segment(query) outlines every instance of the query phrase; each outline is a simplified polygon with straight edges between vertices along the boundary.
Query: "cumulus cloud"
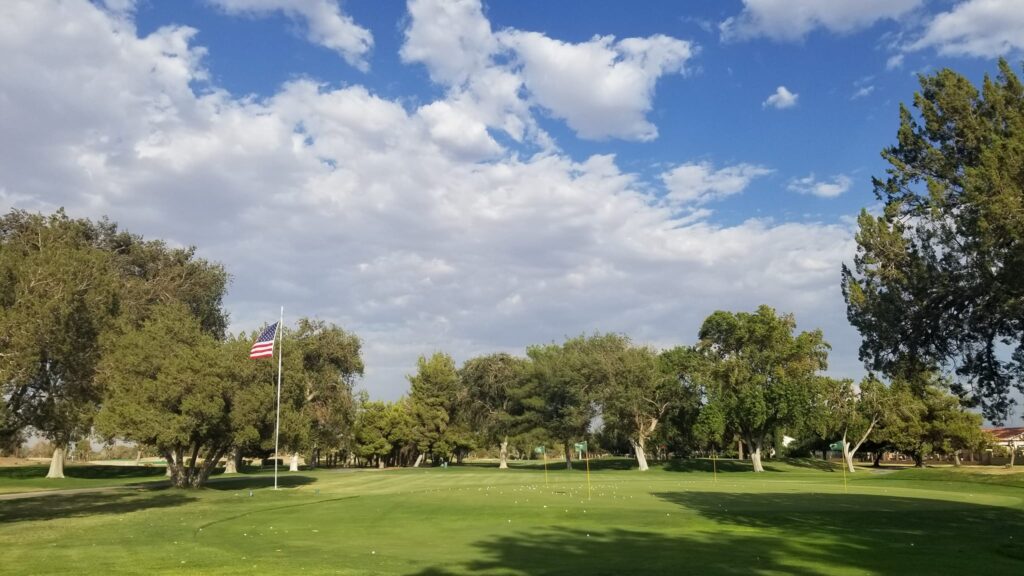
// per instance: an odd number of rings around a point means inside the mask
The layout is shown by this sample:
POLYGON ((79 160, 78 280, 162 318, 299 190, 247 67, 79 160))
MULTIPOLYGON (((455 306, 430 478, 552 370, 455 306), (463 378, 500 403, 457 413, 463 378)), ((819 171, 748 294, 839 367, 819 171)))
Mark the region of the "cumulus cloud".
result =
POLYGON ((815 29, 821 28, 838 33, 847 33, 866 28, 881 20, 900 18, 923 4, 923 0, 743 0, 744 7, 741 13, 720 23, 719 28, 723 40, 728 41, 746 40, 761 36, 782 41, 798 41, 815 29))
POLYGON ((363 71, 368 69, 366 58, 373 46, 373 37, 369 30, 356 24, 352 18, 342 12, 337 0, 206 0, 210 3, 221 8, 230 14, 264 15, 274 12, 281 12, 294 19, 304 22, 307 29, 308 40, 339 53, 349 64, 363 71))
POLYGON ((432 80, 450 88, 450 99, 486 125, 499 128, 518 140, 531 135, 542 141, 545 137, 531 117, 530 109, 535 106, 566 122, 582 139, 618 138, 645 141, 657 137, 657 128, 645 118, 652 106, 656 81, 664 75, 680 73, 697 50, 692 43, 663 35, 616 40, 613 36, 598 36, 581 43, 564 42, 536 32, 508 29, 494 34, 478 0, 410 0, 409 5, 410 19, 401 53, 404 62, 425 64, 432 80), (486 81, 488 76, 497 78, 499 82, 486 81))
POLYGON ((511 49, 520 65, 524 84, 536 103, 563 120, 583 139, 602 139, 612 137, 643 141, 657 138, 657 128, 645 118, 652 105, 655 82, 664 74, 681 72, 685 63, 693 54, 691 43, 661 35, 644 38, 628 38, 618 41, 611 36, 596 37, 587 42, 575 44, 559 41, 534 32, 505 32, 500 36, 503 44, 511 49))
MULTIPOLYGON (((342 324, 362 336, 368 369, 365 384, 376 397, 394 398, 404 392, 417 355, 442 349, 461 359, 494 350, 521 351, 524 345, 595 330, 622 331, 657 346, 693 341, 702 318, 715 309, 748 310, 763 302, 796 314, 803 327, 823 327, 834 346, 835 369, 857 371, 857 336, 847 324, 838 287, 838 263, 853 254, 852 231, 847 223, 777 223, 756 218, 724 226, 686 212, 661 197, 641 175, 622 170, 611 155, 576 159, 552 149, 527 157, 493 148, 485 162, 465 152, 491 146, 472 122, 441 106, 412 108, 357 85, 338 88, 307 80, 294 80, 267 97, 238 99, 215 86, 202 69, 203 49, 193 44, 194 29, 168 26, 141 37, 130 21, 82 0, 0 2, 0 53, 11 55, 1 76, 0 211, 16 207, 48 211, 64 205, 74 216, 108 215, 132 231, 200 247, 200 254, 226 263, 234 278, 227 301, 234 329, 253 329, 285 307, 286 319, 309 314, 342 324)), ((698 199, 732 193, 765 169, 746 165, 716 167, 691 168, 690 183, 698 199)))
POLYGON ((663 173, 661 178, 668 192, 668 197, 671 201, 683 204, 695 203, 700 204, 737 194, 745 190, 753 179, 770 174, 772 170, 765 167, 748 164, 740 164, 716 170, 710 162, 685 163, 663 173))
POLYGON ((852 184, 852 179, 843 174, 839 174, 833 177, 831 181, 822 180, 818 181, 813 173, 805 177, 792 180, 788 186, 789 190, 803 194, 809 194, 824 198, 834 198, 848 191, 852 184))
POLYGON ((1018 0, 967 0, 956 5, 949 11, 938 14, 927 24, 921 37, 905 48, 910 51, 933 48, 943 55, 989 57, 1004 55, 1011 52, 1024 50, 1024 8, 1018 0))
POLYGON ((480 0, 409 0, 408 7, 410 22, 405 31, 405 41, 400 50, 401 59, 407 63, 421 63, 426 66, 432 79, 437 83, 451 85, 462 85, 473 75, 493 65, 492 57, 499 49, 498 41, 493 36, 489 20, 483 15, 480 0))
POLYGON ((796 106, 799 95, 790 91, 784 86, 780 85, 773 94, 770 95, 762 104, 763 108, 771 107, 777 109, 786 109, 796 106))

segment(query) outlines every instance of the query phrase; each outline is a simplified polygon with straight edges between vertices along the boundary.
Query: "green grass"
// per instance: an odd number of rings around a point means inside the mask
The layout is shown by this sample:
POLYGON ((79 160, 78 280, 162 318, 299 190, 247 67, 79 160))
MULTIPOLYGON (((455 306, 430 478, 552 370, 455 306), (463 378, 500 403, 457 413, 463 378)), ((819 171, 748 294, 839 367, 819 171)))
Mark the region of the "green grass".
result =
POLYGON ((865 470, 849 476, 845 493, 842 474, 814 461, 769 462, 770 472, 755 476, 744 462, 720 461, 716 479, 709 461, 674 462, 646 473, 623 469, 624 461, 595 461, 591 475, 592 495, 588 498, 585 472, 550 469, 546 486, 543 468, 534 464, 506 471, 480 466, 382 471, 319 471, 283 474, 284 490, 273 492, 268 474, 216 479, 206 490, 127 490, 110 493, 49 496, 36 500, 0 501, 0 541, 5 545, 1 574, 92 573, 139 573, 244 574, 281 572, 309 574, 580 574, 853 574, 1024 573, 1024 474, 988 475, 942 469, 878 474, 865 470))
POLYGON ((48 466, 32 466, 0 467, 0 494, 55 490, 90 488, 159 481, 164 480, 165 467, 81 465, 65 465, 65 479, 47 479, 48 466))

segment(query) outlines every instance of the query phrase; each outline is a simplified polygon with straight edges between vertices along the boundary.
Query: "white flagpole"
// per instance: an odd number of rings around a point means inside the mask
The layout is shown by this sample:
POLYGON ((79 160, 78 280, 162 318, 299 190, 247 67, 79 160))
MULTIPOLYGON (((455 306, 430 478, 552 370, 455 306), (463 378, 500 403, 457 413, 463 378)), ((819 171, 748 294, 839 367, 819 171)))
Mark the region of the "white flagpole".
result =
POLYGON ((283 349, 283 305, 280 312, 280 319, 277 330, 279 336, 278 345, 278 357, 279 363, 278 367, 277 390, 277 403, 275 433, 274 484, 274 489, 278 490, 278 471, 279 449, 280 404, 281 392, 281 377, 283 349))

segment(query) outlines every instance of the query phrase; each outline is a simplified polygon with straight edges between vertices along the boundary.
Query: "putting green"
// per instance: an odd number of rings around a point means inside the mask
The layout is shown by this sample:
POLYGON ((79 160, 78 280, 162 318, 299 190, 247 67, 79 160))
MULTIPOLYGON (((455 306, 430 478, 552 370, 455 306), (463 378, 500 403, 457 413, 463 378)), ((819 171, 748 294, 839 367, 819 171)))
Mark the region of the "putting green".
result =
MULTIPOLYGON (((0 501, 0 538, 5 552, 0 574, 144 573, 248 574, 278 571, 314 574, 633 574, 853 574, 1024 573, 1024 475, 989 476, 949 470, 900 471, 878 475, 865 470, 849 476, 845 491, 841 473, 818 469, 821 463, 770 464, 772 471, 759 475, 743 471, 744 465, 726 462, 715 478, 699 460, 644 472, 598 468, 591 473, 590 496, 584 471, 551 471, 547 477, 537 466, 501 471, 485 467, 375 471, 317 471, 283 475, 284 490, 272 491, 267 475, 219 479, 202 491, 158 490, 52 496, 30 500, 0 501)), ((621 468, 622 461, 601 462, 599 468, 621 468)))

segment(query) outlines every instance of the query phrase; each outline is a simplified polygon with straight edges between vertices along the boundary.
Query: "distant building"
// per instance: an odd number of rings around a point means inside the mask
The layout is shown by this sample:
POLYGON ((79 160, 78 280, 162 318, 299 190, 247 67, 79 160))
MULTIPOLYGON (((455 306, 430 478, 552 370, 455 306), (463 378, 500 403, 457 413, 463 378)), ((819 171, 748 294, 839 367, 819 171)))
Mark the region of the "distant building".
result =
POLYGON ((1012 448, 1024 446, 1024 427, 1004 427, 1002 428, 983 428, 983 431, 992 435, 996 440, 996 445, 1004 446, 1008 448, 1012 448))

